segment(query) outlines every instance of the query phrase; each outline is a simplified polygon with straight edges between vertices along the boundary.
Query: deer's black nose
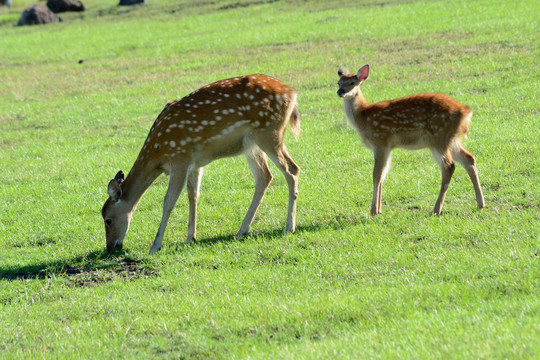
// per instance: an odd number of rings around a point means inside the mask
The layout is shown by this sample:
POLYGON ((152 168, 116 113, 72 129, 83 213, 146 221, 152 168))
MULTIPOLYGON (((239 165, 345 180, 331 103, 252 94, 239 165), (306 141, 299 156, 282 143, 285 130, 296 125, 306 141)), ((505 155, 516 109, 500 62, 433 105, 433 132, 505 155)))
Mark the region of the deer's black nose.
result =
POLYGON ((344 90, 340 88, 337 92, 337 95, 341 97, 343 96, 345 92, 344 90))

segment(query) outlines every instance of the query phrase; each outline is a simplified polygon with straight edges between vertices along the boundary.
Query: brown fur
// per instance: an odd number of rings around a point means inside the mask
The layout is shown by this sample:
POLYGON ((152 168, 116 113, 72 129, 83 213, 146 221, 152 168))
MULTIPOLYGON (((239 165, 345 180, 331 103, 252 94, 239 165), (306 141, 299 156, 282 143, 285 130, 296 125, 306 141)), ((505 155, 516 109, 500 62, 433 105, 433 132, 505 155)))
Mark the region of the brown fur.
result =
POLYGON ((341 69, 337 72, 340 77, 338 95, 344 98, 345 111, 350 122, 357 130, 364 144, 374 152, 375 162, 373 174, 374 187, 371 213, 373 217, 381 212, 381 201, 382 183, 389 167, 391 153, 394 148, 416 149, 429 148, 441 167, 442 177, 441 189, 434 210, 434 214, 440 214, 448 186, 454 170, 454 159, 462 164, 468 172, 475 189, 478 208, 484 208, 484 201, 479 182, 474 156, 465 150, 461 144, 461 138, 468 134, 472 110, 467 106, 444 94, 423 93, 392 100, 370 103, 365 100, 359 85, 368 78, 369 66, 365 65, 355 74, 345 74, 341 69))
POLYGON ((247 232, 264 194, 272 178, 266 159, 266 153, 284 174, 289 186, 289 207, 286 231, 294 232, 299 169, 287 152, 284 143, 284 133, 288 123, 296 136, 300 130, 299 114, 296 105, 296 91, 278 80, 265 75, 255 74, 223 80, 207 85, 183 98, 168 103, 155 121, 139 154, 118 195, 115 186, 109 186, 110 197, 104 205, 102 212, 106 225, 107 245, 109 249, 121 246, 133 212, 143 194, 157 177, 164 172, 171 175, 164 206, 162 221, 150 252, 159 251, 170 213, 183 187, 187 184, 190 212, 187 243, 193 240, 196 234, 196 208, 202 167, 216 159, 245 153, 256 180, 256 188, 252 203, 237 235, 239 237, 247 232))

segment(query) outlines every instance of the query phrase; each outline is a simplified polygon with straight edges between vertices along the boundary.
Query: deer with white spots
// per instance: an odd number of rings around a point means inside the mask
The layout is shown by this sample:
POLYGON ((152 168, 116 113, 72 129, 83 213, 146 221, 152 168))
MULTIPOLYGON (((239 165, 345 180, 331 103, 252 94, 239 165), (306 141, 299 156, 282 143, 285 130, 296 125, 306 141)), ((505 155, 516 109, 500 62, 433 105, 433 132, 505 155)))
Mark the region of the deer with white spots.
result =
POLYGON ((446 193, 455 168, 454 160, 463 165, 473 184, 476 195, 477 208, 484 208, 484 200, 479 180, 474 156, 462 147, 461 138, 468 134, 472 112, 470 108, 443 94, 419 94, 388 101, 373 103, 367 103, 359 87, 369 76, 369 65, 365 65, 355 74, 345 74, 341 66, 338 71, 339 78, 337 95, 344 99, 344 108, 348 119, 358 132, 364 144, 373 151, 375 163, 373 173, 373 197, 371 207, 371 217, 381 213, 381 200, 382 184, 389 168, 392 150, 396 148, 403 148, 412 150, 429 148, 441 169, 442 181, 440 192, 433 211, 437 215, 441 213, 446 193))
POLYGON ((189 219, 186 243, 193 241, 196 236, 196 211, 203 166, 219 158, 233 156, 244 153, 255 178, 255 193, 236 237, 241 237, 248 232, 256 212, 273 177, 268 166, 266 155, 272 160, 285 176, 289 190, 289 199, 286 232, 294 233, 299 174, 300 170, 288 153, 284 144, 284 134, 288 124, 297 137, 300 130, 300 121, 296 103, 297 94, 292 88, 275 79, 265 75, 256 74, 218 81, 208 85, 180 99, 168 103, 155 121, 135 162, 127 177, 120 171, 108 184, 109 197, 101 210, 105 224, 107 250, 121 248, 133 214, 142 196, 158 176, 163 173, 171 175, 165 197, 161 222, 150 253, 160 250, 169 217, 183 188, 187 185, 189 204, 189 219))

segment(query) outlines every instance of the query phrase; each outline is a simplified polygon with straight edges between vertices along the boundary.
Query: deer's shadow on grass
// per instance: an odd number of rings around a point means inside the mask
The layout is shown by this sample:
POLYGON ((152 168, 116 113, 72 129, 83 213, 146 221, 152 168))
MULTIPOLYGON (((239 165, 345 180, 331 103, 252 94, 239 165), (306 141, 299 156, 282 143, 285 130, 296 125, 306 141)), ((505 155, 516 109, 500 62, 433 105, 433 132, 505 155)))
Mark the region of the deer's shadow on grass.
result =
POLYGON ((100 251, 94 251, 70 259, 64 260, 45 261, 23 266, 13 266, 0 269, 0 280, 6 280, 10 281, 36 279, 42 279, 60 277, 66 277, 70 280, 70 284, 77 286, 89 286, 119 278, 126 279, 131 279, 155 274, 155 272, 142 260, 128 256, 125 251, 119 251, 112 253, 108 253, 104 250, 100 251))
MULTIPOLYGON (((110 253, 105 250, 97 250, 68 259, 45 261, 22 266, 15 266, 0 268, 0 280, 6 280, 10 281, 64 277, 68 278, 72 284, 79 286, 91 286, 103 282, 120 278, 124 280, 157 275, 158 273, 153 267, 153 261, 131 257, 125 250, 120 250, 110 253)), ((234 234, 209 237, 196 240, 195 245, 201 247, 209 247, 221 243, 246 242, 254 238, 272 239, 298 235, 304 233, 315 233, 327 229, 343 229, 364 222, 364 220, 358 218, 338 215, 330 221, 298 226, 294 235, 286 235, 281 228, 259 232, 253 231, 238 240, 234 234)), ((181 242, 171 246, 174 251, 180 254, 185 251, 189 251, 190 246, 181 242)))
MULTIPOLYGON (((370 219, 366 217, 337 214, 328 221, 326 222, 317 222, 310 224, 302 225, 298 225, 294 234, 285 233, 283 229, 279 228, 271 230, 261 231, 251 231, 241 238, 237 239, 234 234, 200 238, 194 242, 199 246, 212 246, 219 243, 245 242, 258 237, 269 239, 281 238, 287 236, 292 236, 299 235, 305 232, 308 233, 316 233, 327 229, 336 230, 342 230, 354 226, 367 223, 370 219)), ((190 245, 185 245, 183 242, 175 244, 174 249, 178 251, 189 248, 190 245)))

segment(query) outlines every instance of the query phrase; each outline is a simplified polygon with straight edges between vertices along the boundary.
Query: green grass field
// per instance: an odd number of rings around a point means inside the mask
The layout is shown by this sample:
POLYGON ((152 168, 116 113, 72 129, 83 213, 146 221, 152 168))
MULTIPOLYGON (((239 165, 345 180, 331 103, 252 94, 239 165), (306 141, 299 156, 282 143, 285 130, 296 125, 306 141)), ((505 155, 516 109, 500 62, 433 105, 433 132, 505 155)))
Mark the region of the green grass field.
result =
POLYGON ((211 1, 155 0, 144 6, 120 9, 113 0, 85 0, 87 12, 62 15, 65 22, 43 26, 13 27, 30 0, 15 0, 10 10, 0 7, 0 358, 201 359, 540 359, 540 105, 539 1, 290 0, 272 1, 222 0, 211 1), (197 242, 189 246, 182 245, 187 232, 188 202, 184 192, 171 218, 161 252, 147 255, 159 224, 168 179, 162 175, 141 200, 121 252, 107 254, 101 208, 107 197, 106 184, 120 168, 128 173, 153 122, 166 103, 211 82, 248 73, 262 73, 276 77, 298 90, 303 135, 296 141, 288 130, 286 142, 290 153, 301 168, 296 234, 283 235, 287 208, 287 184, 273 163, 274 180, 257 214, 250 235, 238 241, 234 238, 251 200, 255 184, 244 157, 218 160, 206 167, 200 195, 197 242), (384 185, 382 215, 370 219, 373 156, 346 121, 342 101, 336 94, 338 64, 353 72, 368 62, 372 72, 362 91, 371 102, 422 92, 443 92, 472 107, 474 114, 466 147, 476 156, 486 209, 477 211, 472 185, 464 169, 457 164, 441 217, 430 215, 440 187, 440 171, 428 151, 394 150, 393 165, 384 185))

